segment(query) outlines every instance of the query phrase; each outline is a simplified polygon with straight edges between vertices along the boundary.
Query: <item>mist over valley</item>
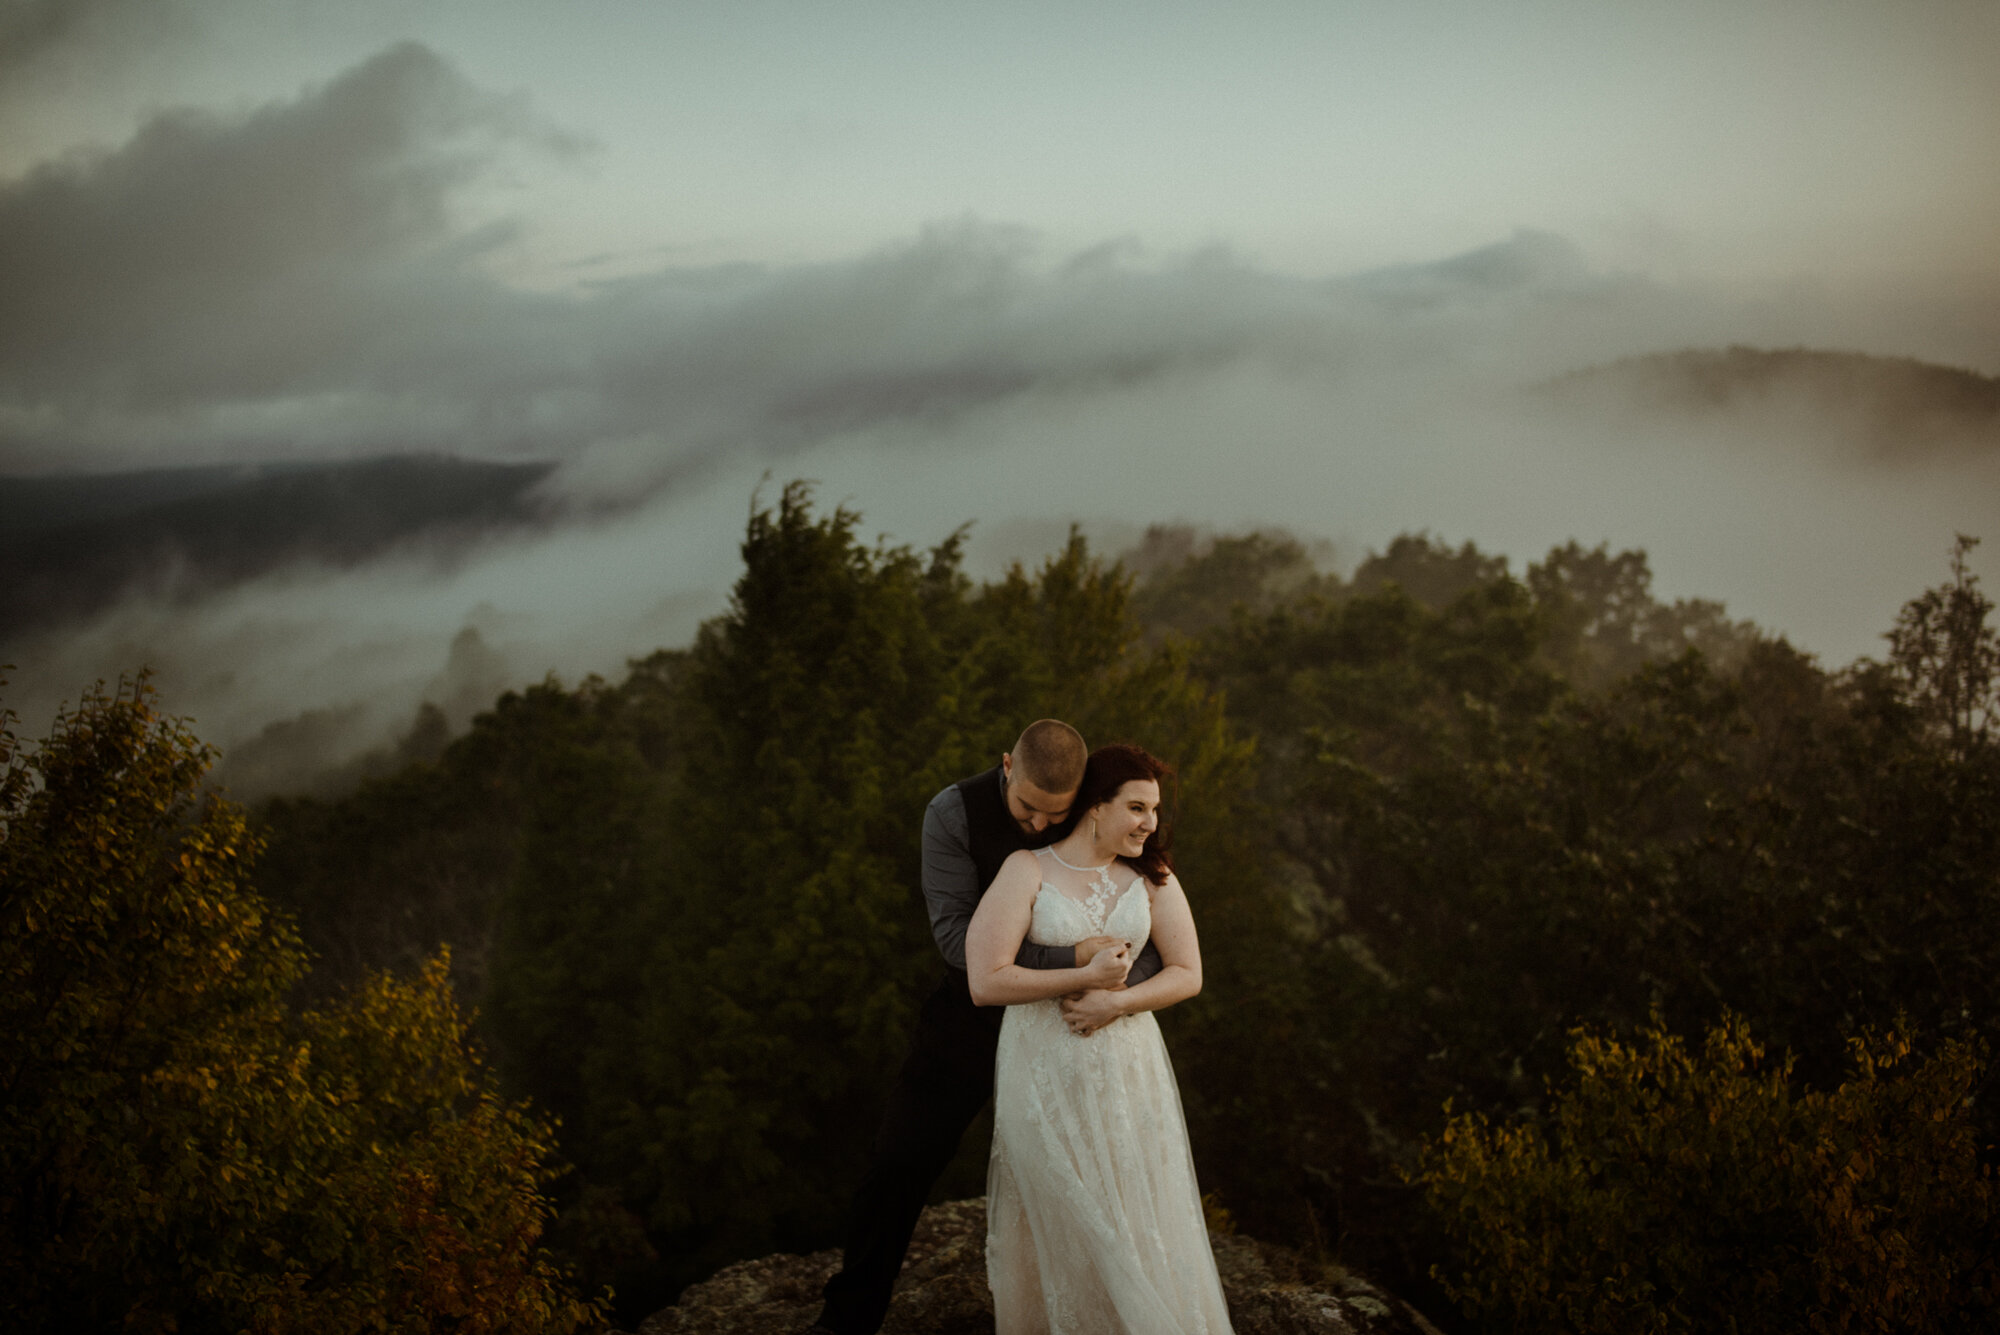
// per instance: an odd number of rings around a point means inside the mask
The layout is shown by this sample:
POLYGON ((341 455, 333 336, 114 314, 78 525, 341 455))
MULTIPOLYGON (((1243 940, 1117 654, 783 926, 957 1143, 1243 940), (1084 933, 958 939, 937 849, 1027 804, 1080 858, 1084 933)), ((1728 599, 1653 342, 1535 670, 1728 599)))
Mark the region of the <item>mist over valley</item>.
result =
POLYGON ((1419 385, 1322 365, 1309 371, 1255 364, 1051 392, 908 373, 892 393, 882 379, 840 381, 841 425, 618 490, 604 486, 601 452, 538 464, 422 456, 0 478, 0 660, 18 664, 9 696, 30 719, 45 717, 86 683, 151 666, 166 696, 225 748, 220 779, 243 797, 297 789, 331 791, 437 745, 500 694, 544 677, 621 676, 625 660, 689 641, 698 622, 722 610, 735 570, 734 544, 753 497, 773 495, 770 469, 817 479, 822 497, 860 510, 865 530, 923 548, 969 522, 968 569, 982 579, 1048 557, 1077 523, 1104 558, 1132 557, 1150 525, 1181 525, 1198 535, 1280 528, 1317 543, 1322 564, 1345 572, 1400 532, 1428 531, 1527 564, 1567 539, 1647 550, 1663 595, 1715 599, 1836 665, 1879 649, 1896 605, 1935 578, 1952 531, 1992 532, 1996 433, 1991 378, 1905 360, 1736 348, 1631 357, 1533 381, 1488 386, 1457 362, 1428 369, 1454 395, 1425 403, 1419 385))

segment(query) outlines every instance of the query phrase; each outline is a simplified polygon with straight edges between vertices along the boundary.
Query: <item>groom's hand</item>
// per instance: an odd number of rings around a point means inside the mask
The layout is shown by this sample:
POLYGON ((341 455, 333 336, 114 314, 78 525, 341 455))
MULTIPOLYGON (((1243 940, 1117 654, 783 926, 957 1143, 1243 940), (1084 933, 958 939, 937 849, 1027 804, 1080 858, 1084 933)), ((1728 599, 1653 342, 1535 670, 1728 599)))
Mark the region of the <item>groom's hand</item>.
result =
POLYGON ((1095 989, 1067 996, 1061 1000, 1061 1012, 1064 1020, 1072 1032, 1080 1036, 1087 1036, 1123 1015, 1122 1002, 1118 994, 1125 989, 1121 986, 1116 989, 1095 989))
POLYGON ((1074 967, 1079 968, 1087 967, 1098 952, 1106 948, 1123 944, 1119 939, 1108 935, 1097 935, 1078 942, 1074 949, 1074 967))

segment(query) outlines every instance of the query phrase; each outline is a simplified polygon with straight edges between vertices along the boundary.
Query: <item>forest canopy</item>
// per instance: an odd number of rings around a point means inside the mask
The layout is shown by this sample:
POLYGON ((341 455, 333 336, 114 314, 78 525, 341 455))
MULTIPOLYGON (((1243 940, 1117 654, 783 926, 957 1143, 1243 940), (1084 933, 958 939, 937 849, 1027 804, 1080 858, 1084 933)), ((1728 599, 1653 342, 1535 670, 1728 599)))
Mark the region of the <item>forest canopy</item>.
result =
MULTIPOLYGON (((1065 717, 1093 743, 1132 740, 1178 764, 1176 863, 1201 927, 1207 986, 1164 1017, 1205 1187, 1248 1231, 1369 1272, 1466 1329, 1677 1329, 1707 1318, 1659 1297, 1670 1283, 1778 1295, 1759 1317, 1798 1328, 1868 1328, 1873 1304, 1923 1289, 1931 1329, 1990 1313, 1996 1297, 1991 1045, 2000 1022, 2000 764, 1991 606, 1955 549, 1944 585, 1914 594, 1874 660, 1831 669, 1710 602, 1656 599, 1644 553, 1564 544, 1516 575, 1506 557, 1408 534, 1343 576, 1282 532, 1208 536, 1162 527, 1119 563, 1075 537, 1041 564, 981 585, 961 571, 961 533, 927 553, 857 538, 860 517, 793 485, 749 520, 733 601, 691 644, 633 661, 622 680, 548 681, 500 696, 463 737, 342 797, 267 802, 243 836, 269 846, 247 876, 318 959, 272 985, 309 1015, 386 986, 449 985, 498 1072, 494 1106, 549 1119, 566 1162, 550 1244, 590 1291, 609 1283, 630 1320, 731 1259, 831 1245, 935 959, 916 886, 919 814, 940 786, 992 764, 1027 719, 1065 717), (1710 1096, 1745 1111, 1739 1142, 1792 1165, 1740 1201, 1738 1246, 1703 1244, 1710 1096), (1555 1201, 1586 1202, 1578 1227, 1652 1210, 1654 1242, 1606 1227, 1563 1247, 1585 1271, 1522 1268, 1555 1201), (1565 1298, 1644 1260, 1664 1265, 1616 1311, 1565 1298), (1814 1248, 1888 1246, 1901 1261, 1820 1283, 1814 1248), (1772 1182, 1816 1204, 1784 1214, 1757 1205, 1772 1182), (1576 1164, 1627 1164, 1578 1195, 1576 1164), (1603 1145, 1666 1145, 1662 1156, 1616 1160, 1603 1145), (1873 1178, 1825 1148, 1837 1141, 1882 1167, 1873 1178), (1904 1192, 1927 1172, 1952 1190, 1904 1192)), ((977 1195, 987 1147, 976 1129, 938 1193, 977 1195)))

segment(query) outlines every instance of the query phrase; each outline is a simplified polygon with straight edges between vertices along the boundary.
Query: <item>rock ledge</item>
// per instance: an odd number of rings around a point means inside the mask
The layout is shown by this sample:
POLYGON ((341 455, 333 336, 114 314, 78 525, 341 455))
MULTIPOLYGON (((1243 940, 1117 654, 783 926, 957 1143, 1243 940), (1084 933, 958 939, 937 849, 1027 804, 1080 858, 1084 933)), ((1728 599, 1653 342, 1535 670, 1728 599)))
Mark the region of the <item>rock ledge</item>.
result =
MULTIPOLYGON (((1235 1234, 1210 1235, 1236 1335, 1438 1335, 1436 1328, 1415 1310, 1352 1272, 1316 1266, 1291 1251, 1235 1234)), ((883 1335, 992 1335, 994 1327, 984 1268, 985 1202, 979 1198, 929 1207, 919 1221, 883 1330, 883 1335)), ((839 1265, 839 1252, 829 1250, 805 1256, 775 1255, 735 1264, 685 1291, 676 1303, 641 1322, 637 1335, 801 1335, 818 1315, 822 1286, 839 1265)))

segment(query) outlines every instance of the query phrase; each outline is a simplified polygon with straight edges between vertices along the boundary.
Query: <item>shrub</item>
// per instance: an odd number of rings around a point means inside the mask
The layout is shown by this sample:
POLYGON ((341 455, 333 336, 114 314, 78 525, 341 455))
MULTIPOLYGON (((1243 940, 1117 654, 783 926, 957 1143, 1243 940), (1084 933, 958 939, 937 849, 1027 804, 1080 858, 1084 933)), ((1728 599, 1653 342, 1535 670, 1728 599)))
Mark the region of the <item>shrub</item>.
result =
POLYGON ((1770 1062, 1738 1017, 1711 1029, 1697 1055, 1656 1020, 1632 1043, 1576 1031, 1569 1052, 1571 1076, 1544 1116, 1499 1126, 1478 1115, 1457 1116, 1424 1150, 1413 1175, 1459 1248, 1459 1273, 1434 1272, 1466 1310, 1502 1328, 1596 1332, 1734 1331, 1939 1331, 1969 1329, 1995 1314, 2000 1240, 1992 1169, 1980 1164, 1968 1106, 1983 1062, 1972 1044, 1951 1040, 1920 1060, 1906 1028, 1852 1039, 1852 1075, 1831 1093, 1795 1090, 1790 1060, 1770 1062))

